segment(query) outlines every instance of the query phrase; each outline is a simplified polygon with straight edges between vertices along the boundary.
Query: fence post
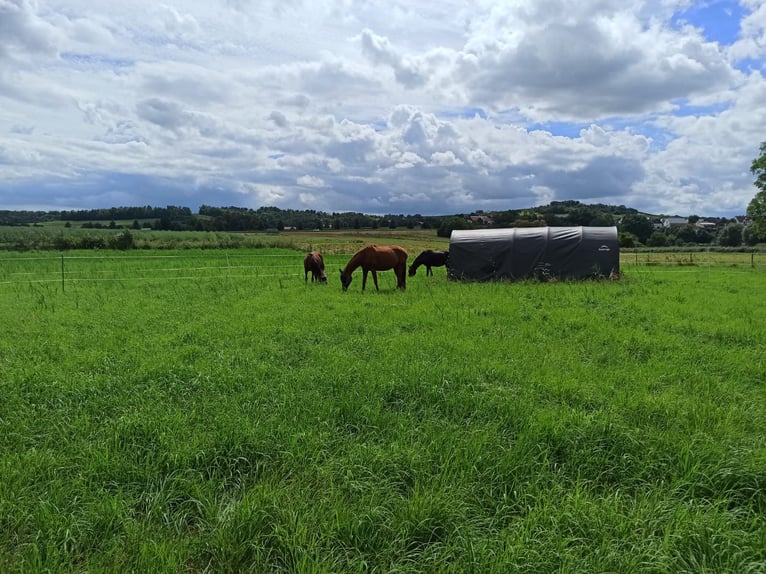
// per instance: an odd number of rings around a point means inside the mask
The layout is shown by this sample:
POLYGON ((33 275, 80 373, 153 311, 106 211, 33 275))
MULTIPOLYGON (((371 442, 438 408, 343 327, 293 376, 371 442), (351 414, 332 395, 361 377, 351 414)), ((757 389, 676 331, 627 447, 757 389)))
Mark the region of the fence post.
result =
POLYGON ((64 255, 62 252, 61 257, 61 276, 62 294, 65 290, 65 282, 64 261, 64 255))
POLYGON ((754 262, 754 252, 751 252, 751 268, 753 268, 755 267, 754 262))

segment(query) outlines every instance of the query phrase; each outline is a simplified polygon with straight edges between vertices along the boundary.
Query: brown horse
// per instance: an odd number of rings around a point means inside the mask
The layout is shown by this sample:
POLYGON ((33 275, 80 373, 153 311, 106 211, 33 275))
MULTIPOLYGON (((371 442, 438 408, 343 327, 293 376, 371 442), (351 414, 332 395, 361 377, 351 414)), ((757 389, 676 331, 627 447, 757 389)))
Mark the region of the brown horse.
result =
POLYGON ((425 250, 418 255, 409 269, 409 276, 415 276, 417 271, 418 267, 422 265, 426 266, 426 275, 433 275, 432 268, 434 266, 445 266, 450 251, 443 251, 425 250))
POLYGON ((304 260, 305 282, 308 280, 308 273, 311 272, 312 276, 312 284, 314 281, 326 283, 327 279, 324 262, 321 253, 317 251, 312 251, 306 255, 304 260))
POLYGON ((347 290, 352 280, 352 274, 355 269, 362 266, 363 274, 362 290, 366 288, 367 274, 371 271, 376 290, 379 290, 376 272, 393 269, 397 278, 397 288, 406 289, 406 264, 408 253, 400 246, 386 246, 368 245, 354 254, 347 264, 345 268, 340 270, 340 275, 343 291, 347 290))

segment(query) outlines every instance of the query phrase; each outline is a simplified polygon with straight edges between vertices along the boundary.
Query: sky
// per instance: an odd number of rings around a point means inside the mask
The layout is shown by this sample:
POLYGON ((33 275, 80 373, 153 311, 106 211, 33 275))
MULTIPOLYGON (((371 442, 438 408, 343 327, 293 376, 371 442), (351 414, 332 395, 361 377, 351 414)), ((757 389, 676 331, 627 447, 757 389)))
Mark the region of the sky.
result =
POLYGON ((431 1, 323 0, 0 0, 0 209, 46 211, 152 205, 257 207, 344 212, 435 215, 525 208, 565 200, 623 205, 654 214, 732 217, 743 213, 757 191, 749 168, 766 136, 766 1, 608 0, 431 1))

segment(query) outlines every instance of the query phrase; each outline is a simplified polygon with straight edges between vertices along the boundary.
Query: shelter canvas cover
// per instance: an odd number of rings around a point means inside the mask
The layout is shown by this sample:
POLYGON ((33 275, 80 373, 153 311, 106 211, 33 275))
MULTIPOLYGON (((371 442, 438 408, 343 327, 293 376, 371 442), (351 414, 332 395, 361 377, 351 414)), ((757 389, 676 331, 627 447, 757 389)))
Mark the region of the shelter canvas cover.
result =
POLYGON ((538 277, 582 278, 604 276, 619 272, 619 247, 617 227, 591 227, 579 226, 465 230, 454 230, 451 235, 448 262, 448 274, 451 278, 476 280, 519 279, 538 277))

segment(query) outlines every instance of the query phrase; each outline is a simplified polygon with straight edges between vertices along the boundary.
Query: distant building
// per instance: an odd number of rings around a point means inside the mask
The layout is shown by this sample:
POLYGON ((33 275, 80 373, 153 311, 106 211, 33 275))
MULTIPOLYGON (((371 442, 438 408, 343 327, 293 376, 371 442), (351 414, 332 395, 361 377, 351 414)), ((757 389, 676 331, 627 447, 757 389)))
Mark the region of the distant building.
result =
POLYGON ((696 227, 704 229, 713 230, 717 227, 717 224, 714 222, 700 220, 695 223, 696 227))
POLYGON ((663 227, 668 228, 683 226, 688 224, 688 219, 680 217, 667 217, 662 219, 663 227))
POLYGON ((490 225, 494 223, 491 217, 483 215, 472 215, 468 217, 472 223, 477 224, 490 225))

